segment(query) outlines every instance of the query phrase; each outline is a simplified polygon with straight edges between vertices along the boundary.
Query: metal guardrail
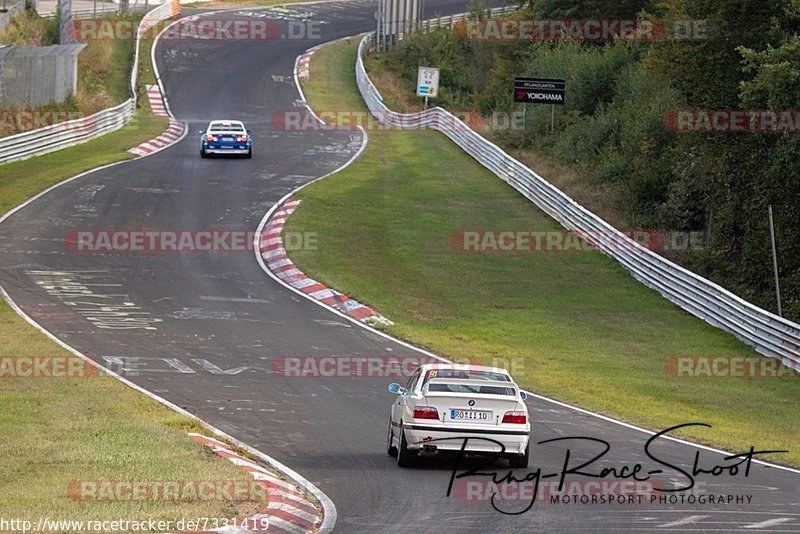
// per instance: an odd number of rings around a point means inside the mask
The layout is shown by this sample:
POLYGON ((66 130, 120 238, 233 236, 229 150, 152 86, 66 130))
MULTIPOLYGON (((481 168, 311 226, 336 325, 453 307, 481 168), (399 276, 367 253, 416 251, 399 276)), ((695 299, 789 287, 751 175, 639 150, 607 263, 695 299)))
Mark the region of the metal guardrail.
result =
POLYGON ((601 251, 616 260, 643 284, 653 289, 686 311, 712 325, 731 333, 763 355, 778 359, 787 366, 800 372, 800 325, 779 317, 744 300, 712 282, 656 254, 623 234, 552 185, 532 170, 471 129, 462 121, 444 109, 439 107, 420 112, 403 114, 389 110, 364 68, 363 58, 375 34, 368 34, 360 43, 355 69, 358 87, 371 113, 381 122, 390 126, 413 128, 430 128, 440 131, 481 164, 517 190, 538 207, 569 230, 575 231, 601 251))
POLYGON ((138 27, 135 52, 130 84, 131 98, 116 106, 82 118, 58 123, 34 130, 0 138, 0 164, 48 153, 90 140, 123 127, 134 115, 136 108, 136 84, 139 61, 140 39, 143 33, 159 21, 167 19, 180 13, 180 5, 178 0, 173 0, 148 12, 142 19, 138 27))
MULTIPOLYGON (((418 29, 429 30, 447 27, 451 27, 457 22, 466 20, 470 17, 470 13, 462 13, 446 16, 440 16, 430 19, 425 20, 420 22, 418 29)), ((519 6, 509 5, 511 6, 506 6, 487 10, 484 12, 492 16, 513 12, 519 10, 519 6)))

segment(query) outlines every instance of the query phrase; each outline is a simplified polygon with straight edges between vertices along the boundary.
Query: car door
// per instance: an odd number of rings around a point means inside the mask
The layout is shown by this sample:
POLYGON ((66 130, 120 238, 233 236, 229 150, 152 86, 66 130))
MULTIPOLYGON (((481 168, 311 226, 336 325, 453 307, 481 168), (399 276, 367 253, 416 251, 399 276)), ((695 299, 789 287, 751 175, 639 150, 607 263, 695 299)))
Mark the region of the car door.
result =
POLYGON ((421 369, 417 369, 409 378, 405 386, 405 390, 403 394, 397 396, 392 406, 392 410, 391 417, 393 424, 400 424, 403 414, 408 410, 408 402, 413 395, 413 391, 417 384, 421 373, 421 369))

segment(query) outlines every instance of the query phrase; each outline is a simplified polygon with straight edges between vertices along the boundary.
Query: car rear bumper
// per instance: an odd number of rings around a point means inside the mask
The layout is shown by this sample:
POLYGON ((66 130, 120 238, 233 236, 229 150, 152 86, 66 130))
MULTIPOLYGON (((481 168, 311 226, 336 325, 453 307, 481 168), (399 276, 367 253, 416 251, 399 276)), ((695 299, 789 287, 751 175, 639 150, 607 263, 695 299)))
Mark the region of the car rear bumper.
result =
POLYGON ((525 429, 520 430, 494 427, 490 429, 462 428, 451 428, 443 429, 435 426, 420 424, 405 424, 404 429, 409 449, 420 449, 426 446, 434 447, 438 450, 459 451, 463 446, 465 451, 474 452, 500 452, 504 448, 506 454, 523 454, 530 438, 530 431, 525 429), (464 446, 465 438, 469 438, 464 446))
POLYGON ((204 147, 204 151, 208 154, 247 154, 251 149, 250 147, 242 149, 243 148, 214 148, 204 147))

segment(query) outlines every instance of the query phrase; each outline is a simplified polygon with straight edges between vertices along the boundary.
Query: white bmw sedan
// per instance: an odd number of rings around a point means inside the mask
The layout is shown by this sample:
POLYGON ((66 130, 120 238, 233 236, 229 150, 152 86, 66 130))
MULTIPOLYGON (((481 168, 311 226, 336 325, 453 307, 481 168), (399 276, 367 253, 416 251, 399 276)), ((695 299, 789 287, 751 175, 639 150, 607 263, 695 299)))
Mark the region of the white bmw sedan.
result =
POLYGON ((433 453, 439 451, 464 451, 472 453, 501 453, 515 469, 527 467, 529 458, 530 425, 524 394, 505 369, 472 365, 442 364, 425 364, 414 372, 404 387, 394 383, 388 389, 399 396, 392 406, 388 435, 388 455, 395 456, 400 467, 413 466, 420 452, 433 453))

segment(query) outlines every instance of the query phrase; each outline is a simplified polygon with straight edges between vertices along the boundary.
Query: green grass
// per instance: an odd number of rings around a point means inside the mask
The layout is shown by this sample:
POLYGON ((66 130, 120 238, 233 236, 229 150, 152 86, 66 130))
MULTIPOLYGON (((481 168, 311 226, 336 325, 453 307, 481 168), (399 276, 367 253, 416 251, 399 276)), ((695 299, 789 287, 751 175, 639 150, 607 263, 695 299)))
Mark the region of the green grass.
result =
MULTIPOLYGON (((135 41, 130 39, 90 39, 79 55, 78 88, 78 98, 84 105, 95 109, 87 109, 87 111, 97 111, 106 107, 115 105, 128 99, 130 95, 130 75, 135 47, 135 41)), ((139 14, 115 17, 113 21, 133 20, 138 21, 143 17, 139 14)), ((146 63, 150 63, 150 55, 142 55, 141 59, 146 63)))
MULTIPOLYGON (((286 226, 286 231, 319 232, 319 250, 293 250, 292 259, 308 274, 379 310, 396 324, 385 330, 445 356, 506 363, 522 385, 543 394, 657 430, 692 421, 713 424, 713 429, 687 430, 681 436, 730 449, 788 449, 792 453, 771 458, 776 461, 800 466, 800 450, 796 446, 800 417, 800 382, 797 378, 749 379, 678 378, 665 371, 667 359, 674 356, 753 355, 757 353, 729 335, 695 319, 636 281, 614 261, 597 253, 560 252, 468 253, 454 250, 448 242, 452 233, 461 230, 544 230, 561 228, 505 183, 473 161, 443 135, 433 132, 371 132, 367 152, 349 168, 302 190, 303 202, 286 226)), ((306 92, 315 109, 365 109, 355 84, 353 71, 357 42, 324 47, 313 56, 306 92)))
MULTIPOLYGON (((246 517, 262 507, 253 503, 233 504, 219 501, 178 503, 166 502, 96 502, 76 503, 67 496, 70 483, 77 480, 156 481, 252 480, 249 474, 188 437, 185 432, 201 430, 194 421, 173 412, 107 376, 99 375, 87 379, 75 378, 48 379, 0 378, 0 511, 0 517, 36 520, 40 517, 55 519, 179 519, 183 517, 246 517)), ((98 166, 133 158, 128 149, 161 133, 168 121, 151 113, 144 99, 134 121, 124 128, 90 142, 50 154, 0 166, 0 212, 4 212, 45 188, 76 174, 98 166)), ((0 357, 66 355, 65 351, 25 322, 4 302, 0 302, 0 357)), ((144 42, 141 52, 142 68, 148 69, 150 61, 148 42, 144 42)))
POLYGON ((8 24, 0 33, 0 45, 37 46, 46 46, 58 44, 59 34, 58 21, 53 18, 46 18, 39 16, 34 10, 25 10, 12 17, 8 24))
MULTIPOLYGON (((0 495, 0 517, 35 519, 43 516, 59 519, 149 519, 176 519, 195 516, 228 517, 237 515, 236 508, 224 502, 154 503, 76 503, 67 496, 70 483, 77 480, 160 481, 247 480, 249 475, 229 462, 212 454, 210 449, 192 441, 185 432, 198 429, 192 421, 169 410, 106 375, 96 375, 89 378, 25 379, 0 378, 0 495)), ((2 357, 66 355, 64 350, 32 328, 4 304, 0 309, 0 343, 3 347, 2 357)), ((248 503, 242 513, 253 512, 248 503)))

